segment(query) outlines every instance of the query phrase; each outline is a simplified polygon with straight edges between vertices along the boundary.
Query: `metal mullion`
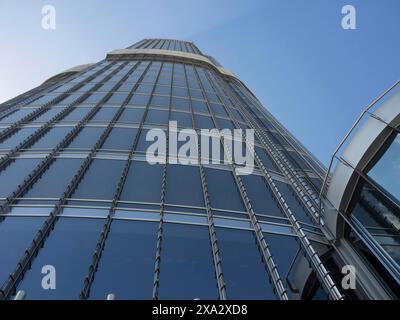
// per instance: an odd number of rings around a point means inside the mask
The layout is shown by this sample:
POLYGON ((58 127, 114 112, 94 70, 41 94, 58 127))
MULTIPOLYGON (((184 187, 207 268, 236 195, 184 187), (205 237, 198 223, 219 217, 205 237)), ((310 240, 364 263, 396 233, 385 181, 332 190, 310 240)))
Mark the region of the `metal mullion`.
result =
MULTIPOLYGON (((112 204, 106 219, 107 220, 104 226, 98 242, 97 242, 91 265, 89 267, 89 272, 84 281, 84 286, 80 294, 80 299, 85 299, 89 298, 91 286, 94 280, 98 267, 105 245, 106 240, 110 231, 112 220, 126 180, 131 164, 139 139, 140 132, 143 126, 144 121, 146 117, 147 113, 148 104, 144 113, 141 120, 135 139, 133 143, 127 160, 123 170, 121 174, 119 182, 113 199, 112 204)), ((131 98, 145 75, 150 67, 152 63, 149 63, 127 97, 124 104, 124 108, 131 98)))
MULTIPOLYGON (((296 194, 300 201, 301 201, 311 214, 312 218, 317 221, 319 213, 315 206, 319 207, 316 200, 317 196, 316 193, 310 193, 310 188, 302 183, 298 174, 292 167, 288 165, 287 159, 279 151, 272 141, 268 136, 256 122, 251 120, 251 116, 246 117, 253 127, 258 129, 255 130, 257 136, 260 141, 265 147, 271 157, 280 168, 282 172, 287 178, 293 188, 294 194, 296 194), (264 139, 264 137, 268 142, 267 144, 264 139)), ((243 110, 242 113, 243 116, 243 110)))
MULTIPOLYGON (((172 90, 174 74, 174 70, 175 64, 172 64, 171 77, 170 89, 169 102, 169 107, 168 122, 166 138, 166 147, 165 163, 163 169, 161 188, 160 211, 160 219, 158 228, 157 233, 157 240, 155 261, 154 272, 153 285, 152 300, 158 300, 158 291, 160 279, 161 253, 162 247, 163 233, 164 217, 165 201, 167 178, 167 170, 169 154, 169 129, 170 131, 169 121, 171 117, 172 90)), ((162 63, 157 79, 153 88, 152 94, 154 94, 156 84, 157 84, 164 63, 162 63)))
MULTIPOLYGON (((344 298, 338 289, 332 278, 320 259, 317 252, 313 247, 306 234, 289 207, 273 180, 271 176, 252 147, 246 144, 253 153, 256 160, 264 175, 264 179, 267 183, 269 188, 274 195, 275 199, 278 199, 278 204, 290 222, 302 247, 303 251, 307 253, 307 257, 313 266, 313 268, 321 282, 332 298, 336 300, 343 300, 344 298)), ((262 141, 265 146, 269 148, 268 144, 262 141)), ((248 122, 252 124, 252 121, 248 122)))
MULTIPOLYGON (((319 172, 315 169, 313 164, 311 164, 309 160, 305 158, 304 157, 299 150, 299 146, 296 146, 295 143, 291 142, 281 131, 283 131, 287 133, 288 134, 287 130, 280 125, 273 117, 265 112, 263 113, 267 115, 267 118, 271 124, 277 132, 301 157, 313 170, 321 180, 322 182, 324 177, 321 176, 319 172)), ((259 102, 253 99, 251 100, 254 100, 254 104, 255 108, 262 113, 265 111, 260 109, 259 102)), ((246 99, 250 99, 250 98, 246 96, 246 99)), ((245 95, 242 91, 241 94, 245 95)), ((306 147, 304 149, 307 151, 306 147)), ((294 159, 292 161, 296 162, 294 159)), ((243 99, 242 96, 241 99, 243 99)))
MULTIPOLYGON (((61 211, 67 200, 74 191, 83 177, 90 165, 98 149, 104 142, 107 137, 113 122, 110 122, 106 130, 105 130, 92 148, 90 153, 86 158, 72 179, 72 181, 68 184, 67 189, 62 195, 54 209, 53 209, 41 228, 36 235, 32 243, 18 263, 16 268, 2 287, 0 291, 0 298, 1 300, 9 298, 13 293, 20 280, 27 268, 31 265, 34 258, 38 253, 43 244, 44 241, 53 229, 55 224, 58 220, 61 211)), ((113 87, 119 87, 133 71, 135 67, 130 68, 132 69, 113 87)), ((114 71, 119 71, 129 63, 121 64, 121 68, 118 68, 114 71)), ((100 104, 96 107, 100 108, 100 104)), ((105 100, 107 96, 106 97, 102 100, 105 100)))
MULTIPOLYGON (((312 202, 314 202, 315 206, 319 208, 318 191, 311 186, 315 186, 308 180, 308 176, 303 169, 299 169, 304 175, 307 179, 300 179, 296 171, 288 160, 287 157, 289 156, 293 162, 297 163, 290 154, 286 155, 286 151, 282 152, 283 151, 277 149, 275 145, 276 144, 270 143, 274 146, 282 160, 290 170, 297 180, 301 187, 302 191, 306 193, 312 202), (309 183, 305 182, 308 181, 309 183)), ((322 181, 321 177, 319 173, 309 161, 303 157, 295 146, 290 142, 289 143, 293 148, 307 164, 309 164, 313 171, 322 181)), ((314 219, 316 219, 316 213, 310 205, 306 199, 300 197, 300 198, 308 209, 310 210, 314 219)), ((275 124, 271 120, 269 116, 268 119, 278 134, 284 138, 288 143, 288 139, 282 135, 280 131, 275 124)), ((260 111, 257 102, 255 106, 259 112, 260 111)), ((260 131, 262 133, 266 136, 266 134, 261 128, 260 131)), ((258 118, 254 111, 250 110, 254 115, 258 118)), ((240 95, 238 96, 243 99, 240 95)))
MULTIPOLYGON (((84 94, 65 108, 43 125, 37 129, 34 133, 29 136, 13 149, 8 152, 0 161, 0 170, 5 166, 11 162, 13 157, 15 157, 17 153, 25 149, 37 141, 51 129, 54 124, 62 120, 66 116, 73 111, 80 102, 87 98, 90 94, 85 92, 84 94)), ((101 84, 98 84, 93 87, 99 87, 101 84)))
MULTIPOLYGON (((51 152, 33 171, 17 188, 7 199, 6 202, 1 205, 0 209, 0 213, 4 213, 12 202, 17 198, 33 183, 39 178, 42 173, 53 161, 56 155, 64 146, 69 144, 71 140, 79 133, 81 129, 87 121, 89 121, 100 108, 106 99, 108 99, 108 95, 107 95, 69 132, 59 144, 55 146, 51 152)), ((109 79, 114 74, 121 70, 127 63, 123 64, 107 77, 105 77, 109 79)))
MULTIPOLYGON (((243 183, 240 177, 237 173, 237 169, 230 149, 223 138, 223 148, 225 153, 227 153, 228 159, 231 159, 230 163, 231 171, 245 207, 253 228, 254 233, 256 237, 257 243, 262 255, 265 266, 268 271, 267 273, 273 284, 275 293, 280 300, 288 300, 287 291, 279 274, 277 266, 274 261, 268 245, 266 241, 260 225, 254 212, 243 183)), ((210 111, 210 114, 214 121, 218 129, 219 127, 215 117, 214 113, 209 104, 208 97, 205 97, 207 105, 210 111)), ((201 88, 205 92, 204 88, 197 70, 195 67, 194 70, 201 88)))
MULTIPOLYGON (((217 282, 219 297, 220 300, 228 300, 226 289, 226 285, 223 274, 222 261, 220 254, 214 221, 207 185, 204 167, 202 162, 201 153, 201 143, 199 138, 198 140, 198 157, 200 174, 203 194, 203 196, 206 208, 208 227, 214 265, 214 270, 217 282)), ((196 127, 195 123, 194 112, 192 107, 191 96, 189 88, 189 83, 187 78, 186 65, 183 65, 187 90, 189 98, 189 104, 191 112, 192 120, 192 125, 194 129, 196 127)))
MULTIPOLYGON (((318 211, 315 207, 319 207, 319 202, 317 194, 308 185, 304 180, 302 180, 294 168, 290 164, 286 157, 284 155, 276 146, 256 121, 253 122, 251 116, 249 116, 247 121, 252 120, 248 123, 255 123, 253 125, 254 128, 258 127, 258 130, 255 130, 256 134, 260 141, 264 144, 272 158, 278 165, 286 176, 293 187, 294 192, 311 214, 312 218, 317 221, 318 217, 318 211), (269 144, 266 144, 263 138, 260 136, 261 134, 268 140, 269 144), (271 146, 276 150, 272 150, 271 146)), ((240 110, 244 110, 239 104, 237 105, 240 106, 240 110)), ((302 171, 305 176, 307 175, 302 171)), ((246 112, 250 112, 247 109, 246 112)), ((250 111, 254 113, 251 109, 250 111)), ((244 111, 242 111, 243 116, 244 111)), ((258 116, 254 114, 256 117, 258 116)))

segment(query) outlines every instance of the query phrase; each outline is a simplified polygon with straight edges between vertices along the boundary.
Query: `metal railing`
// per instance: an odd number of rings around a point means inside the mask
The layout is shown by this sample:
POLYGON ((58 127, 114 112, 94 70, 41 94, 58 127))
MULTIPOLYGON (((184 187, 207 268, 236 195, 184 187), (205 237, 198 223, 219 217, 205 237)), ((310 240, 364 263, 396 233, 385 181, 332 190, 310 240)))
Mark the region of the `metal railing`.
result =
POLYGON ((334 160, 337 159, 337 155, 340 150, 354 131, 366 114, 370 112, 370 110, 388 94, 395 88, 400 84, 400 80, 396 82, 379 96, 370 104, 364 109, 353 124, 339 144, 332 155, 330 161, 322 186, 320 190, 319 199, 320 199, 319 204, 319 219, 323 214, 322 201, 321 201, 328 181, 333 164, 334 160))

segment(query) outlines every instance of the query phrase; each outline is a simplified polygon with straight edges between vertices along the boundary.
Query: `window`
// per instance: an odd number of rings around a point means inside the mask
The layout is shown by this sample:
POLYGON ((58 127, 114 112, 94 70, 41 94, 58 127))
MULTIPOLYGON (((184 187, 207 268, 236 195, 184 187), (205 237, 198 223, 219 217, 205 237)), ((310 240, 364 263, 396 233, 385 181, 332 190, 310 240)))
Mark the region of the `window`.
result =
POLYGON ((81 199, 91 199, 112 200, 114 196, 122 171, 125 161, 117 160, 110 160, 94 159, 77 188, 71 197, 81 199))
POLYGON ((98 104, 106 95, 106 93, 94 93, 84 100, 84 103, 87 104, 98 104))
POLYGON ((92 149, 100 137, 103 132, 104 132, 105 128, 101 127, 84 127, 72 141, 67 147, 67 148, 88 149, 92 149))
POLYGON ((159 203, 161 196, 161 185, 163 169, 163 166, 159 165, 151 165, 146 162, 138 161, 134 161, 131 165, 121 196, 121 201, 131 201, 148 202, 159 203))
POLYGON ((24 196, 26 198, 59 198, 66 189, 73 177, 77 172, 84 160, 85 159, 57 159, 43 174, 39 180, 31 187, 24 196))
POLYGON ((267 187, 263 177, 256 175, 245 175, 241 177, 241 178, 245 187, 248 197, 250 201, 255 212, 257 213, 282 217, 282 214, 279 209, 270 192, 267 187))
POLYGON ((20 109, 6 116, 0 120, 0 123, 12 123, 16 122, 20 120, 29 114, 36 110, 37 109, 27 108, 23 108, 25 109, 20 109))
POLYGON ((118 121, 125 122, 140 123, 143 117, 145 110, 144 108, 125 108, 123 112, 119 118, 118 121))
POLYGON ((226 288, 229 299, 262 299, 269 300, 276 299, 272 286, 268 280, 268 276, 262 261, 260 252, 259 252, 253 235, 250 231, 228 229, 217 227, 216 233, 218 238, 218 244, 223 264, 224 279, 226 283, 226 288))
POLYGON ((150 109, 147 114, 146 120, 145 123, 148 124, 159 124, 166 125, 168 124, 168 120, 169 112, 167 111, 160 110, 150 109))
POLYGON ((211 117, 207 116, 200 115, 198 114, 194 114, 194 118, 197 130, 198 129, 211 129, 215 128, 214 124, 211 117))
POLYGON ((189 100, 185 99, 178 98, 172 97, 171 104, 171 108, 173 109, 186 111, 190 111, 190 109, 189 100))
POLYGON ((202 101, 194 100, 192 100, 192 104, 193 112, 209 113, 209 111, 206 103, 202 101))
POLYGON ((216 118, 218 124, 220 129, 228 129, 233 131, 235 128, 235 127, 231 120, 228 120, 220 118, 216 118))
POLYGON ((137 129, 133 128, 124 128, 114 127, 111 131, 107 138, 102 146, 102 149, 127 151, 130 151, 135 139, 137 133, 137 129))
POLYGON ((123 103, 126 99, 128 95, 129 94, 124 94, 114 93, 107 101, 108 104, 114 104, 119 105, 123 104, 123 103))
POLYGON ((33 119, 32 123, 46 122, 50 120, 62 111, 65 107, 59 108, 58 106, 57 108, 53 108, 48 110, 44 113, 38 117, 34 120, 33 119))
POLYGON ((277 172, 281 172, 277 168, 273 161, 270 159, 265 150, 257 146, 255 146, 255 151, 257 155, 261 160, 264 166, 267 170, 273 170, 277 172))
POLYGON ((0 278, 1 283, 5 282, 10 273, 14 271, 18 262, 22 257, 25 251, 30 245, 36 234, 41 227, 44 221, 44 218, 20 217, 8 217, 0 223, 0 255, 1 259, 0 278))
POLYGON ((245 211, 240 194, 238 190, 234 179, 230 171, 222 170, 215 169, 205 168, 207 187, 208 187, 211 205, 214 208, 224 209, 228 210, 245 211))
POLYGON ((159 96, 153 95, 150 103, 152 106, 167 107, 169 106, 169 102, 170 98, 165 96, 159 96))
POLYGON ((76 122, 81 120, 94 108, 92 107, 79 107, 77 108, 76 108, 72 111, 66 116, 61 120, 63 121, 76 121, 76 122))
POLYGON ((147 106, 150 96, 148 95, 144 95, 136 94, 132 96, 132 97, 128 103, 130 105, 147 106))
POLYGON ((158 223, 135 221, 113 220, 103 253, 90 292, 90 298, 105 300, 108 294, 112 293, 116 295, 116 299, 151 299, 152 297, 155 257, 156 251, 156 240, 158 223))
POLYGON ((94 251, 105 221, 101 219, 67 218, 60 218, 55 225, 54 229, 46 240, 43 248, 39 251, 38 255, 33 261, 31 269, 28 270, 24 278, 20 283, 17 290, 25 290, 27 299, 79 299, 79 294, 83 288, 85 276, 88 274, 89 266, 92 261, 94 251), (49 265, 56 267, 56 289, 52 290, 44 290, 41 285, 43 277, 42 266, 49 265))
POLYGON ((167 170, 167 178, 166 199, 166 203, 171 204, 176 204, 189 206, 193 206, 204 207, 204 202, 199 169, 200 168, 196 166, 182 165, 168 165, 167 170))
POLYGON ((18 185, 22 183, 29 173, 31 173, 40 162, 43 159, 18 159, 14 161, 0 172, 0 197, 5 198, 11 195, 11 193, 15 191, 18 185))
POLYGON ((215 114, 221 116, 228 117, 228 115, 223 105, 219 104, 212 103, 210 104, 211 108, 215 114))
POLYGON ((191 128, 192 128, 192 115, 189 113, 181 112, 171 111, 171 116, 170 121, 177 121, 177 123, 178 127, 191 128))
POLYGON ((39 128, 35 128, 29 127, 27 128, 23 128, 19 130, 1 142, 0 143, 0 150, 3 149, 12 149, 19 145, 21 143, 38 129, 39 128))
POLYGON ((72 127, 54 127, 49 130, 49 131, 30 147, 30 149, 52 149, 65 138, 65 137, 72 129, 72 127))
POLYGON ((394 197, 397 202, 400 202, 400 156, 400 135, 396 134, 393 134, 386 143, 384 147, 380 151, 376 157, 373 162, 373 167, 368 171, 368 175, 380 185, 380 186, 394 197))
POLYGON ((306 214, 305 210, 293 194, 289 185, 283 182, 278 181, 274 181, 278 189, 289 206, 296 219, 302 222, 305 222, 313 225, 314 224, 310 217, 306 214))
POLYGON ((163 239, 161 256, 159 298, 162 299, 187 299, 191 300, 196 299, 218 299, 218 293, 211 248, 210 247, 209 232, 207 227, 185 225, 165 223, 163 229, 163 239))
POLYGON ((109 122, 111 121, 118 110, 118 108, 114 107, 103 107, 99 110, 98 110, 91 120, 92 121, 98 121, 109 122))

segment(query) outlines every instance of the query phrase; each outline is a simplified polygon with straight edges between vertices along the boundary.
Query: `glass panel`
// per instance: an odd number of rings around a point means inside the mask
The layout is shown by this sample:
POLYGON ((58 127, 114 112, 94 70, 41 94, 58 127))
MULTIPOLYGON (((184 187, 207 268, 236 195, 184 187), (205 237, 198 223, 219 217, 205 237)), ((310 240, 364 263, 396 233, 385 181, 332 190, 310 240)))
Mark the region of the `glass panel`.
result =
POLYGON ((262 176, 254 175, 243 175, 241 178, 245 187, 248 196, 251 202, 253 208, 256 213, 258 213, 280 217, 283 216, 278 207, 264 181, 264 179, 262 176))
POLYGON ((131 128, 124 128, 114 127, 107 138, 102 146, 102 149, 119 150, 130 151, 131 148, 134 142, 135 136, 136 138, 137 129, 131 128))
POLYGON ((166 223, 163 228, 163 245, 161 257, 161 265, 159 295, 160 299, 187 299, 191 300, 196 299, 218 299, 218 294, 217 285, 215 277, 214 266, 210 244, 208 227, 204 227, 166 223))
POLYGON ((72 130, 72 127, 55 127, 51 129, 50 129, 46 134, 30 147, 30 149, 53 149, 57 144, 61 142, 66 135, 72 130))
POLYGON ((0 173, 0 197, 5 198, 11 195, 11 193, 15 191, 19 184, 21 184, 27 176, 28 174, 32 172, 42 159, 17 159, 4 169, 0 173))
POLYGON ((113 293, 116 295, 116 299, 151 299, 152 297, 155 257, 156 247, 157 223, 136 221, 113 220, 102 257, 91 288, 90 299, 100 299, 104 300, 108 294, 113 293))
POLYGON ((228 210, 245 211, 241 198, 241 197, 231 172, 229 171, 215 169, 205 168, 206 177, 207 185, 209 192, 210 199, 211 205, 214 208, 224 209, 228 210))
POLYGON ((16 122, 20 120, 29 114, 35 111, 37 109, 29 108, 24 108, 16 111, 5 117, 0 120, 0 123, 12 123, 16 122))
POLYGON ((180 112, 171 111, 170 120, 171 121, 177 121, 177 123, 178 127, 191 128, 192 128, 192 116, 190 113, 180 112))
POLYGON ((216 230, 221 257, 223 263, 224 279, 226 283, 227 294, 230 299, 262 299, 271 300, 276 299, 272 286, 269 282, 267 273, 264 266, 253 235, 250 231, 236 230, 216 227, 216 230))
POLYGON ((31 267, 19 285, 17 290, 24 290, 26 293, 26 299, 79 299, 79 295, 84 283, 84 279, 87 274, 100 233, 105 222, 103 219, 92 219, 60 218, 54 228, 45 242, 44 247, 40 250, 38 255, 34 260, 31 267), (45 275, 42 272, 43 266, 53 266, 56 271, 56 288, 49 290, 42 289, 42 280, 45 275))
POLYGON ((166 203, 171 204, 177 204, 191 206, 195 206, 204 207, 204 203, 199 170, 198 166, 180 165, 168 165, 167 170, 167 178, 166 199, 166 203))
POLYGON ((93 199, 112 200, 114 196, 122 171, 125 161, 115 160, 107 160, 95 159, 90 166, 71 198, 86 199, 93 199))
POLYGON ((146 162, 138 161, 134 161, 131 165, 121 196, 121 201, 129 201, 152 202, 159 203, 161 196, 161 183, 163 170, 163 166, 159 165, 151 165, 146 162))
POLYGON ((124 94, 114 93, 107 102, 109 104, 115 104, 120 105, 124 102, 128 95, 129 94, 124 94))
POLYGON ((140 123, 143 117, 143 116, 145 109, 143 108, 125 108, 125 109, 118 120, 119 121, 123 122, 127 122, 140 123))
POLYGON ((1 283, 5 282, 9 274, 14 271, 18 262, 22 257, 25 251, 29 246, 40 228, 44 222, 44 218, 16 217, 8 217, 0 223, 0 255, 1 259, 0 278, 1 283))
POLYGON ((35 132, 38 128, 22 128, 11 136, 5 139, 4 141, 0 142, 0 149, 12 149, 14 148, 24 141, 27 137, 35 132))
POLYGON ((26 198, 59 198, 66 189, 73 177, 77 172, 82 163, 83 163, 84 159, 57 159, 43 174, 39 180, 31 187, 24 196, 26 198))
POLYGON ((185 99, 178 98, 172 97, 171 106, 172 109, 187 111, 191 111, 190 110, 189 100, 185 99))
POLYGON ((201 129, 211 129, 215 128, 214 124, 211 117, 202 115, 194 114, 195 124, 196 124, 196 128, 201 129))
POLYGON ((192 100, 192 107, 194 112, 196 112, 209 113, 207 105, 205 102, 196 100, 192 100))
POLYGON ((400 208, 392 202, 373 186, 364 180, 362 178, 354 194, 350 211, 351 215, 351 219, 357 221, 356 226, 362 225, 371 236, 396 263, 400 265, 400 237, 398 231, 398 223, 400 215, 400 208))
POLYGON ((148 112, 145 123, 149 124, 153 123, 154 124, 161 124, 166 125, 168 121, 169 112, 167 111, 151 109, 148 112))
POLYGON ((133 95, 128 104, 133 105, 146 106, 148 103, 150 96, 148 95, 142 95, 136 94, 134 95, 133 95))
POLYGON ((393 135, 379 153, 374 161, 375 165, 369 170, 368 175, 378 183, 384 189, 392 195, 396 200, 400 202, 400 135, 393 135))
POLYGON ((290 186, 287 184, 283 182, 278 181, 274 181, 278 189, 289 206, 291 208, 292 212, 296 218, 300 221, 308 223, 313 225, 314 224, 311 218, 306 214, 305 210, 294 195, 293 194, 290 186))
POLYGON ((93 148, 93 147, 105 129, 104 127, 84 127, 74 139, 67 147, 68 148, 90 149, 93 148))
POLYGON ((273 170, 277 172, 279 172, 279 170, 269 157, 267 155, 265 151, 261 148, 256 146, 255 149, 257 155, 261 160, 264 166, 267 170, 273 170))
POLYGON ((53 108, 49 110, 48 110, 43 114, 31 122, 35 123, 42 122, 46 122, 53 118, 54 117, 61 112, 64 108, 53 108))
POLYGON ((62 121, 79 121, 83 119, 93 108, 91 107, 79 107, 70 112, 67 116, 62 119, 62 121))
POLYGON ((118 108, 106 107, 102 107, 94 116, 91 120, 92 121, 103 121, 107 122, 111 121, 118 110, 118 108))

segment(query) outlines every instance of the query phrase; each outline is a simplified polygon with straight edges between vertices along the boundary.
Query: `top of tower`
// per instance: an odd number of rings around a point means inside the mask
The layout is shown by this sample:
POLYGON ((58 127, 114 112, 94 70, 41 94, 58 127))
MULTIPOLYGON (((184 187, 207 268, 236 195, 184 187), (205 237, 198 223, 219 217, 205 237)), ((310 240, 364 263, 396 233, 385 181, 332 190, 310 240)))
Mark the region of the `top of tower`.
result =
POLYGON ((178 51, 196 54, 203 55, 203 54, 193 42, 177 40, 173 39, 144 39, 127 48, 128 49, 156 49, 165 50, 178 51))

